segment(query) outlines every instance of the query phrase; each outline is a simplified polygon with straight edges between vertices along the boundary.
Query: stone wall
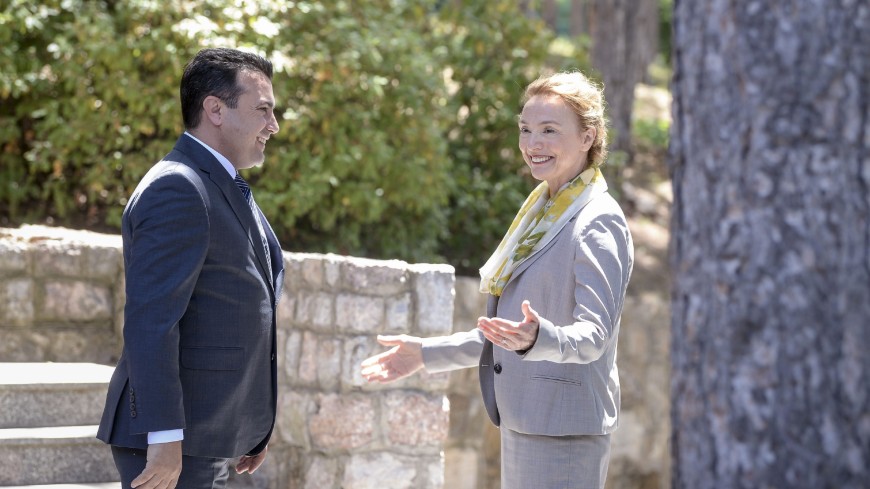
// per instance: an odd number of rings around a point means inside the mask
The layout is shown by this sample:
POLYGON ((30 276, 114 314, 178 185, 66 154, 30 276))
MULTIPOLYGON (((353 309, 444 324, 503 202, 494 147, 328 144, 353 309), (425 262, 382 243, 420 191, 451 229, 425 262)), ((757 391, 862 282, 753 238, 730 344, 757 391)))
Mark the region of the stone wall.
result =
MULTIPOLYGON (((377 333, 402 333, 430 336, 471 329, 485 310, 485 296, 477 292, 477 279, 454 278, 452 267, 441 265, 411 265, 398 261, 377 261, 329 255, 285 253, 285 291, 278 314, 279 365, 281 393, 277 431, 266 463, 254 477, 237 480, 250 486, 276 489, 395 488, 499 489, 499 434, 487 418, 479 393, 476 368, 439 375, 422 375, 386 386, 364 384, 359 374, 359 363, 367 356, 385 350, 374 340, 377 333)), ((0 229, 0 361, 85 361, 114 365, 120 350, 124 293, 120 236, 27 226, 17 229, 0 229)), ((646 236, 643 225, 635 224, 636 264, 626 303, 619 343, 619 363, 623 397, 620 427, 614 434, 608 488, 655 489, 669 488, 668 347, 669 331, 667 298, 650 290, 666 290, 667 277, 659 258, 667 245, 646 236)))
MULTIPOLYGON (((445 395, 449 377, 424 375, 386 386, 366 384, 359 374, 359 363, 369 355, 384 350, 375 340, 377 333, 392 332, 428 336, 448 333, 452 326, 454 269, 445 265, 413 265, 398 261, 377 261, 336 256, 285 253, 285 292, 278 311, 279 379, 280 393, 277 429, 270 447, 270 456, 255 476, 236 481, 252 487, 316 489, 378 489, 405 488, 436 489, 444 487, 443 447, 448 433, 449 404, 445 395)), ((75 361, 114 364, 120 352, 124 294, 120 237, 26 225, 19 229, 0 229, 0 361, 75 361)))

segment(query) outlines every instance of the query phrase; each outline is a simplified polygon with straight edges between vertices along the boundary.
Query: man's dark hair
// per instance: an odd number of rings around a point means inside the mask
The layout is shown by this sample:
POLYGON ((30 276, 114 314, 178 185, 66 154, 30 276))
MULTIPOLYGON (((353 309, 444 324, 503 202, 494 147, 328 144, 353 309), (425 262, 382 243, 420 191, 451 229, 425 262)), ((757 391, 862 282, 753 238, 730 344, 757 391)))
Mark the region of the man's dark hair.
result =
POLYGON ((261 72, 271 80, 273 75, 273 68, 271 62, 257 55, 227 48, 211 48, 200 50, 186 66, 181 80, 180 93, 183 121, 186 129, 196 128, 200 124, 202 104, 205 98, 211 95, 220 98, 229 108, 236 108, 242 89, 237 82, 238 73, 244 70, 261 72))

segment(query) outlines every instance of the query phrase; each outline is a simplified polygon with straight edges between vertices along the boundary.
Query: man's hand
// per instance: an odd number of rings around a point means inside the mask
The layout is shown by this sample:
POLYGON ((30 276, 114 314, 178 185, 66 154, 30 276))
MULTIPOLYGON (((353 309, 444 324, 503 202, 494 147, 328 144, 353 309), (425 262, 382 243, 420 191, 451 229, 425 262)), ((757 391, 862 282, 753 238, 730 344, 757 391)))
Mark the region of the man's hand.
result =
POLYGON ((268 445, 259 454, 252 456, 245 455, 241 457, 235 469, 237 474, 241 474, 245 472, 252 474, 257 470, 264 461, 268 450, 268 445))
POLYGON ((145 468, 141 474, 130 483, 133 488, 146 489, 174 489, 180 476, 182 468, 182 441, 171 442, 149 445, 147 451, 147 460, 145 468))

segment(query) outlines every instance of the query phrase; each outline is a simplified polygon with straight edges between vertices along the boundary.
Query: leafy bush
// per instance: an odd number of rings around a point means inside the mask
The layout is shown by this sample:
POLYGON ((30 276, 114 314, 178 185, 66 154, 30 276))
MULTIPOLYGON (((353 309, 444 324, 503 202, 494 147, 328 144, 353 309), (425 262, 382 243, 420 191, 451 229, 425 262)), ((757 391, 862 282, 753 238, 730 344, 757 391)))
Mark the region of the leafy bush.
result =
POLYGON ((92 228, 117 229, 126 199, 147 169, 168 151, 182 130, 177 90, 184 63, 203 47, 222 45, 254 50, 272 59, 277 69, 273 81, 281 130, 271 139, 264 166, 248 174, 258 200, 286 249, 340 253, 415 261, 448 260, 466 273, 474 271, 491 252, 532 185, 518 152, 515 120, 522 88, 544 69, 551 35, 542 23, 525 15, 514 0, 459 1, 327 0, 305 2, 210 0, 195 2, 159 2, 148 0, 45 0, 40 2, 9 0, 0 10, 0 225, 45 221, 92 228))
POLYGON ((440 44, 439 52, 444 54, 444 65, 449 67, 451 95, 447 105, 453 118, 445 133, 453 166, 447 233, 443 240, 442 252, 462 274, 475 275, 500 241, 520 206, 535 184, 529 175, 518 149, 517 115, 520 111, 520 99, 525 86, 540 75, 544 69, 553 35, 540 20, 530 20, 514 0, 491 0, 484 2, 453 2, 441 11, 436 21, 436 42, 440 44))
POLYGON ((158 9, 156 2, 131 2, 110 11, 102 1, 50 0, 38 3, 14 0, 0 14, 0 154, 0 214, 14 222, 33 222, 53 215, 59 218, 77 217, 76 222, 93 226, 106 222, 117 225, 125 199, 144 172, 170 148, 167 142, 175 139, 181 128, 177 105, 177 74, 196 45, 174 28, 182 18, 177 11, 158 9))

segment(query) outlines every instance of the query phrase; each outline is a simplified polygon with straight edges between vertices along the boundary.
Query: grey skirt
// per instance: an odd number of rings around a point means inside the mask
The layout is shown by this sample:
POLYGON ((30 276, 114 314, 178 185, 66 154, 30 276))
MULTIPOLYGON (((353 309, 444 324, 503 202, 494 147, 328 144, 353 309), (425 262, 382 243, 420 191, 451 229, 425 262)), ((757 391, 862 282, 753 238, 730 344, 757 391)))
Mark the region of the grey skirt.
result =
POLYGON ((604 489, 610 454, 610 435, 550 436, 524 434, 501 428, 501 489, 604 489))

